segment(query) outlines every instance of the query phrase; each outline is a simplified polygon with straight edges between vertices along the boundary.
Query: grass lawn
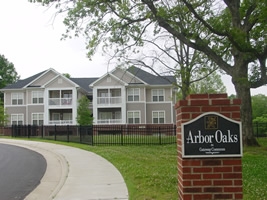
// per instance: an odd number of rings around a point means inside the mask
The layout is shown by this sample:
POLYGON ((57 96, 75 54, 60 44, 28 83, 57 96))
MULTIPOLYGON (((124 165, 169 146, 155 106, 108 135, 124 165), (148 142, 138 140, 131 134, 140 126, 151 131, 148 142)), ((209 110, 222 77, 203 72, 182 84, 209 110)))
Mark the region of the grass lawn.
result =
POLYGON ((258 140, 261 146, 262 147, 248 147, 244 148, 244 155, 242 160, 243 166, 243 188, 244 200, 253 200, 251 199, 267 200, 267 138, 260 138, 258 140))
MULTIPOLYGON (((126 182, 131 200, 160 200, 164 199, 173 200, 177 200, 177 160, 176 145, 172 145, 130 146, 91 146, 80 144, 49 141, 54 143, 63 144, 83 149, 94 152, 112 162, 122 174, 126 182)), ((243 184, 244 200, 260 199, 262 200, 267 199, 267 138, 259 139, 260 147, 244 147, 243 166, 243 184)))

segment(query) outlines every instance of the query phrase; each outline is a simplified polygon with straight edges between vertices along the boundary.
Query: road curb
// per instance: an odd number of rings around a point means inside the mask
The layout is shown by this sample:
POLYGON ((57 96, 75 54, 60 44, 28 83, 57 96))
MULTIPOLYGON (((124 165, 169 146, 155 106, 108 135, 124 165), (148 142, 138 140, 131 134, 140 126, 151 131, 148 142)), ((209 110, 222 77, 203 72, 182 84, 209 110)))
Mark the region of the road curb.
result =
POLYGON ((58 153, 52 151, 52 148, 49 150, 41 147, 43 143, 39 142, 34 142, 34 144, 26 141, 15 140, 9 139, 0 139, 0 143, 2 143, 10 145, 18 146, 32 150, 42 155, 46 160, 47 164, 47 168, 45 173, 41 180, 39 185, 24 199, 27 200, 51 200, 56 196, 63 186, 68 176, 69 170, 69 166, 67 161, 65 157, 62 155, 58 153))

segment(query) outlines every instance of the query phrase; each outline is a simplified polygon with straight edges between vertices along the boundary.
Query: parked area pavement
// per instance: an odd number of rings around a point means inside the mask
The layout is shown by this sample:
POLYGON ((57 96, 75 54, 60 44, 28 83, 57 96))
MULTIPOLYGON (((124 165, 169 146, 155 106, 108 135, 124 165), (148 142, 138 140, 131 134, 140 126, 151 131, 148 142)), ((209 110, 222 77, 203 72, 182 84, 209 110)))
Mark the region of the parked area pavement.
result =
POLYGON ((40 183, 26 198, 26 200, 48 200, 52 199, 57 200, 114 200, 112 199, 121 200, 128 200, 128 191, 122 175, 120 173, 110 162, 94 153, 76 148, 51 143, 30 141, 23 140, 3 139, 1 137, 0 142, 2 143, 24 147, 42 154, 45 158, 47 163, 47 169, 40 183))

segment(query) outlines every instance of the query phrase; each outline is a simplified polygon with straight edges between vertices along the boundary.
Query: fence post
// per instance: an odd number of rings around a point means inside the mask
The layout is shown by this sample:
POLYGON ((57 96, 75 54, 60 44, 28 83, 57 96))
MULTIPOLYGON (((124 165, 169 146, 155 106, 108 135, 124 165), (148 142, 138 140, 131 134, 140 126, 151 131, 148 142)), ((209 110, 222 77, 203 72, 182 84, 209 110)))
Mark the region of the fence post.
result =
POLYGON ((95 135, 94 132, 95 134, 94 129, 94 125, 91 125, 91 134, 92 138, 91 136, 92 146, 94 146, 94 137, 95 135))
POLYGON ((257 139, 258 137, 258 122, 256 122, 256 126, 257 134, 257 139))
POLYGON ((30 138, 31 129, 31 125, 28 124, 27 130, 28 128, 27 133, 28 138, 30 138))
POLYGON ((82 131, 81 130, 82 128, 80 124, 79 129, 80 135, 79 133, 80 137, 80 145, 82 142, 82 131))
POLYGON ((69 142, 69 123, 67 126, 67 142, 69 142))
POLYGON ((44 127, 42 123, 41 128, 41 135, 43 139, 44 136, 44 127))
POLYGON ((123 126, 121 124, 121 144, 123 147, 123 126))
POLYGON ((162 144, 161 135, 161 130, 159 125, 158 129, 159 135, 159 144, 161 145, 162 144))
POLYGON ((55 142, 57 140, 56 133, 57 129, 56 131, 56 125, 55 123, 54 132, 55 130, 54 138, 55 142))
POLYGON ((15 125, 12 125, 12 127, 11 136, 14 137, 15 135, 15 125))

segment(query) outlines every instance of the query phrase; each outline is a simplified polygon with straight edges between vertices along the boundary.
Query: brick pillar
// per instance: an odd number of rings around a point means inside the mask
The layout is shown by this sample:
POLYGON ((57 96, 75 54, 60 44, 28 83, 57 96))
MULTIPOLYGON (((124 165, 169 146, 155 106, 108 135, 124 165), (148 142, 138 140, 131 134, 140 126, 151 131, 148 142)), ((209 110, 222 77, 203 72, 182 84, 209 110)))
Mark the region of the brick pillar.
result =
POLYGON ((193 95, 189 95, 186 100, 179 101, 176 105, 177 140, 178 162, 178 195, 180 200, 218 199, 243 199, 242 186, 242 162, 241 157, 197 158, 182 158, 182 141, 181 124, 191 120, 206 112, 215 112, 237 121, 240 121, 240 105, 241 101, 238 99, 231 100, 227 98, 227 94, 195 94, 193 95))

